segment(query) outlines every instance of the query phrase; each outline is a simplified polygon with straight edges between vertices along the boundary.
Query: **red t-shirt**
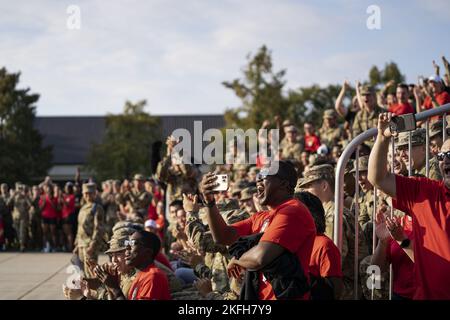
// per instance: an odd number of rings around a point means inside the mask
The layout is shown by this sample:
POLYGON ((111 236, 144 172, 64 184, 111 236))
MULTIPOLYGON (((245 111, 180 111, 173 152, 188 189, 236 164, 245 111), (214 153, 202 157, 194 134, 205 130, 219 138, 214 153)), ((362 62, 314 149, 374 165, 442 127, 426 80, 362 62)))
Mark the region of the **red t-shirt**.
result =
POLYGON ((305 135, 304 138, 305 145, 304 147, 305 151, 315 153, 320 146, 320 140, 318 136, 314 135, 305 135))
POLYGON ((313 276, 325 278, 326 277, 336 277, 340 278, 343 277, 341 265, 341 255, 337 247, 330 238, 323 234, 318 234, 315 238, 310 260, 309 267, 309 271, 313 276))
POLYGON ((48 219, 53 219, 58 218, 58 213, 56 209, 57 207, 57 199, 55 198, 51 198, 47 195, 45 195, 45 198, 41 197, 39 201, 39 206, 42 207, 43 203, 44 202, 45 202, 44 209, 43 207, 42 213, 42 217, 48 219))
POLYGON ((131 285, 129 292, 128 300, 170 300, 171 298, 169 291, 169 285, 167 277, 163 271, 162 271, 153 264, 150 264, 147 268, 139 272, 134 280, 131 285))
POLYGON ((75 195, 73 194, 67 194, 63 196, 64 202, 64 204, 62 210, 62 218, 64 219, 70 216, 75 210, 75 195))
POLYGON ((416 289, 413 299, 450 299, 450 190, 445 187, 443 181, 437 181, 425 178, 407 177, 396 175, 396 199, 393 200, 394 207, 412 216, 414 247, 414 274, 416 289))
POLYGON ((414 113, 414 110, 412 106, 408 102, 404 104, 397 103, 390 106, 388 111, 397 115, 401 115, 405 114, 414 113))
MULTIPOLYGON (((435 93, 435 97, 436 101, 440 106, 445 104, 450 103, 450 95, 445 91, 440 92, 442 93, 436 94, 435 93)), ((422 109, 430 109, 434 107, 430 96, 427 96, 424 101, 422 105, 422 109)), ((431 118, 432 121, 437 120, 441 117, 439 116, 435 116, 431 118)))
MULTIPOLYGON (((394 239, 390 238, 388 248, 387 246, 386 254, 387 262, 392 263, 393 275, 393 292, 403 297, 411 299, 413 298, 416 288, 414 281, 414 263, 394 239)), ((401 218, 404 231, 408 237, 408 238, 413 239, 412 230, 412 220, 411 216, 405 216, 401 218)))
MULTIPOLYGON (((245 220, 236 223, 232 225, 237 231, 240 236, 246 236, 262 232, 265 232, 259 241, 265 241, 272 242, 279 245, 297 255, 306 277, 309 279, 309 263, 316 233, 315 224, 309 211, 298 199, 290 199, 272 210, 260 212, 245 220)), ((259 285, 259 299, 264 300, 277 300, 269 281, 265 279, 261 271, 259 285)), ((298 299, 309 299, 309 293, 302 297, 298 299)))

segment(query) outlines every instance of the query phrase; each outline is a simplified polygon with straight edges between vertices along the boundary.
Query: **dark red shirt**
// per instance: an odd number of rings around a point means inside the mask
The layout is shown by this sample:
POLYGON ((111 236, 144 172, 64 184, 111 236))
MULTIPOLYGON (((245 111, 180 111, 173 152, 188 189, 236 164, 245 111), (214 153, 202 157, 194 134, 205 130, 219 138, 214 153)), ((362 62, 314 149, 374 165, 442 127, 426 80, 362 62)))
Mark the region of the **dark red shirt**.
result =
POLYGON ((169 285, 167 277, 163 271, 162 271, 153 264, 150 264, 147 268, 139 272, 134 280, 131 285, 129 292, 128 300, 170 300, 171 298, 169 290, 169 285))
POLYGON ((310 260, 309 269, 310 274, 316 277, 320 277, 324 278, 329 277, 336 277, 340 278, 343 277, 341 265, 341 255, 337 247, 330 238, 323 234, 318 234, 315 238, 310 260))
POLYGON ((414 113, 414 110, 412 106, 408 102, 404 104, 401 104, 399 103, 391 105, 389 108, 389 112, 393 113, 397 115, 401 115, 405 114, 414 113))
POLYGON ((412 217, 414 248, 414 277, 416 289, 413 299, 450 299, 450 190, 446 188, 443 182, 420 177, 405 177, 396 175, 396 198, 393 202, 394 207, 404 212, 412 217))
POLYGON ((64 204, 62 210, 62 218, 64 219, 69 217, 75 210, 75 195, 73 194, 67 194, 63 196, 64 202, 64 204))
POLYGON ((319 137, 313 134, 314 135, 305 135, 304 138, 304 147, 305 151, 307 151, 313 153, 317 152, 317 150, 320 146, 320 141, 319 137))
POLYGON ((40 208, 44 205, 42 212, 42 216, 43 218, 52 219, 58 218, 57 205, 57 199, 53 197, 51 199, 48 195, 44 195, 46 196, 40 198, 39 203, 40 208))
MULTIPOLYGON (((296 254, 305 273, 305 275, 309 280, 309 266, 311 254, 316 234, 315 224, 309 211, 298 199, 290 199, 272 210, 260 212, 245 220, 236 223, 232 225, 237 231, 240 236, 246 236, 262 232, 265 232, 259 241, 265 241, 272 242, 281 246, 292 253, 296 254)), ((259 291, 259 299, 264 300, 277 300, 269 281, 265 279, 262 272, 260 272, 259 291)), ((309 293, 302 297, 298 299, 309 299, 309 293)))

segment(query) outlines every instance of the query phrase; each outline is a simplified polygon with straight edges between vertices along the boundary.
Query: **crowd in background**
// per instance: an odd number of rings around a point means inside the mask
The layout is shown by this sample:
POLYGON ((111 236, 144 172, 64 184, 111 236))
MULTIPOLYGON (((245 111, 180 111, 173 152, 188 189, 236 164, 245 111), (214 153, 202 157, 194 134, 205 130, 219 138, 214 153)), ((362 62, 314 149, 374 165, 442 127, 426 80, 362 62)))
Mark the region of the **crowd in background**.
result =
MULTIPOLYGON (((269 210, 261 201, 261 192, 257 186, 267 162, 260 156, 255 164, 225 164, 206 169, 190 164, 176 164, 172 156, 176 140, 168 136, 166 153, 153 176, 137 174, 129 180, 110 180, 99 183, 81 180, 78 174, 73 181, 62 185, 47 178, 40 185, 28 186, 19 182, 12 186, 1 184, 0 205, 0 243, 2 250, 57 252, 74 252, 73 263, 79 265, 86 275, 80 289, 65 288, 65 295, 71 299, 132 299, 146 294, 143 288, 152 287, 142 276, 148 273, 159 289, 152 293, 154 299, 240 299, 245 278, 234 277, 229 266, 234 256, 230 254, 230 245, 219 244, 208 223, 208 205, 201 187, 205 171, 229 175, 229 189, 214 194, 214 203, 228 226, 241 223, 269 210), (97 264, 98 255, 106 251, 111 261, 102 266, 97 264), (138 288, 136 283, 146 283, 138 288)), ((419 84, 387 83, 384 88, 377 89, 367 85, 356 84, 356 95, 346 107, 344 97, 351 84, 345 81, 334 106, 324 111, 320 129, 307 122, 300 128, 289 119, 266 120, 261 128, 280 128, 280 152, 275 158, 289 163, 295 168, 296 184, 293 196, 308 208, 315 225, 315 238, 310 257, 308 278, 311 299, 352 299, 357 291, 358 299, 387 298, 389 278, 387 273, 390 262, 394 269, 394 299, 413 299, 415 289, 413 278, 414 258, 410 248, 399 245, 413 233, 411 217, 395 209, 393 218, 387 214, 392 208, 392 199, 380 191, 374 220, 374 187, 368 180, 369 156, 374 140, 366 141, 360 149, 358 166, 351 160, 345 172, 343 228, 343 248, 339 251, 333 242, 334 222, 335 166, 344 148, 355 136, 377 125, 380 114, 388 111, 396 115, 421 112, 450 102, 450 76, 447 62, 445 75, 441 78, 438 71, 419 84), (366 287, 367 266, 377 264, 383 273, 381 289, 371 291, 366 287), (355 277, 354 260, 357 249, 359 272, 358 289, 354 287, 355 277), (355 248, 355 230, 359 230, 359 246, 355 248), (355 197, 356 183, 359 183, 359 196, 355 197), (355 182, 357 166, 359 180, 355 182), (355 227, 355 213, 359 226, 355 227), (375 228, 375 244, 372 235, 375 228)), ((397 137, 395 154, 390 154, 390 162, 397 174, 408 176, 410 161, 412 175, 426 176, 426 152, 430 152, 429 177, 436 180, 443 179, 438 166, 443 126, 441 117, 433 117, 430 128, 430 150, 426 150, 423 123, 412 133, 412 151, 408 154, 408 134, 401 134, 397 137)), ((237 153, 237 144, 231 144, 228 151, 232 156, 237 153)))

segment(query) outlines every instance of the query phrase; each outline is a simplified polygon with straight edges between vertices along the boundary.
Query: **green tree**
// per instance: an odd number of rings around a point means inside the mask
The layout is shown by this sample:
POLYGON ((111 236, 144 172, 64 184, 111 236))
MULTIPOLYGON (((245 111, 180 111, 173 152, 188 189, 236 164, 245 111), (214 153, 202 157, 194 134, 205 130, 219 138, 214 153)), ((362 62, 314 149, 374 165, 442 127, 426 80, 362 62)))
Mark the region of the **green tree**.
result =
POLYGON ((143 100, 136 103, 126 101, 123 114, 115 115, 109 114, 106 119, 106 131, 103 140, 100 144, 94 144, 92 147, 88 157, 88 168, 94 171, 95 176, 99 180, 111 179, 112 178, 118 179, 129 178, 132 174, 137 173, 149 174, 151 170, 151 146, 158 136, 159 128, 159 120, 144 111, 147 102, 143 100))
POLYGON ((396 63, 392 62, 388 62, 390 63, 386 63, 384 69, 383 68, 382 79, 383 83, 386 83, 391 80, 394 80, 397 84, 405 81, 405 77, 401 72, 398 67, 396 63))
POLYGON ((265 119, 272 119, 276 116, 285 117, 288 113, 288 100, 283 94, 285 70, 274 72, 272 62, 271 53, 266 46, 262 46, 254 56, 247 56, 248 63, 243 72, 243 79, 235 79, 230 82, 222 82, 226 88, 233 90, 237 97, 242 100, 242 105, 236 108, 226 110, 225 115, 225 120, 228 127, 237 127, 245 129, 250 128, 259 128, 262 123, 265 119))
POLYGON ((382 74, 381 73, 377 66, 372 66, 372 67, 369 72, 369 84, 373 86, 376 86, 381 83, 382 74))
POLYGON ((36 180, 45 176, 51 165, 52 154, 51 147, 43 147, 42 141, 42 137, 39 133, 33 126, 36 108, 35 105, 39 99, 39 94, 31 93, 29 88, 25 89, 19 89, 18 86, 20 78, 20 73, 8 73, 5 67, 0 70, 0 181, 10 184, 19 181, 26 183, 36 180))

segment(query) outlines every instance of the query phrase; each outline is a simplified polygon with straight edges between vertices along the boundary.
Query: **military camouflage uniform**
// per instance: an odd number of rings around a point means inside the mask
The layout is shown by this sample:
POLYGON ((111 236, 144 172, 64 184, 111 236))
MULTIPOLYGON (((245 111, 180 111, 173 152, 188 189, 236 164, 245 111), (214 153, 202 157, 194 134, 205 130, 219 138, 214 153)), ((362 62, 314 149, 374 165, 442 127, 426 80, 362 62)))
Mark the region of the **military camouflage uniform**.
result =
MULTIPOLYGON (((386 111, 381 108, 377 106, 370 112, 368 110, 364 109, 359 110, 356 114, 353 124, 352 128, 353 132, 353 138, 365 131, 372 128, 376 128, 378 124, 378 118, 379 114, 386 111)), ((373 139, 364 143, 370 147, 372 147, 374 143, 374 139, 373 139)))
MULTIPOLYGON (((86 203, 80 210, 78 217, 78 227, 75 245, 78 249, 78 255, 83 264, 84 272, 87 277, 92 277, 94 276, 87 266, 87 261, 90 259, 97 261, 99 252, 102 248, 105 240, 104 237, 104 211, 101 205, 96 204, 95 212, 93 212, 94 203, 86 203), (93 245, 94 251, 91 256, 87 255, 87 248, 93 245)), ((82 188, 86 188, 84 184, 82 188)))
POLYGON ((23 194, 19 193, 15 195, 10 199, 13 209, 12 215, 13 221, 13 225, 17 235, 21 249, 25 249, 27 244, 29 221, 29 215, 30 209, 32 205, 31 201, 28 196, 23 194))
POLYGON ((182 200, 182 193, 195 193, 197 187, 196 174, 194 169, 191 165, 185 164, 179 164, 180 171, 176 171, 171 164, 171 156, 165 156, 158 165, 157 170, 157 178, 162 182, 167 183, 167 192, 169 196, 167 200, 169 203, 175 200, 182 200))
MULTIPOLYGON (((344 130, 340 127, 336 125, 336 126, 332 128, 330 127, 325 127, 325 125, 324 124, 320 130, 319 128, 319 137, 321 142, 329 147, 332 147, 339 144, 342 138, 343 140, 344 137, 344 130)), ((336 119, 337 117, 335 110, 331 109, 327 110, 325 110, 323 118, 332 118, 336 119)))

